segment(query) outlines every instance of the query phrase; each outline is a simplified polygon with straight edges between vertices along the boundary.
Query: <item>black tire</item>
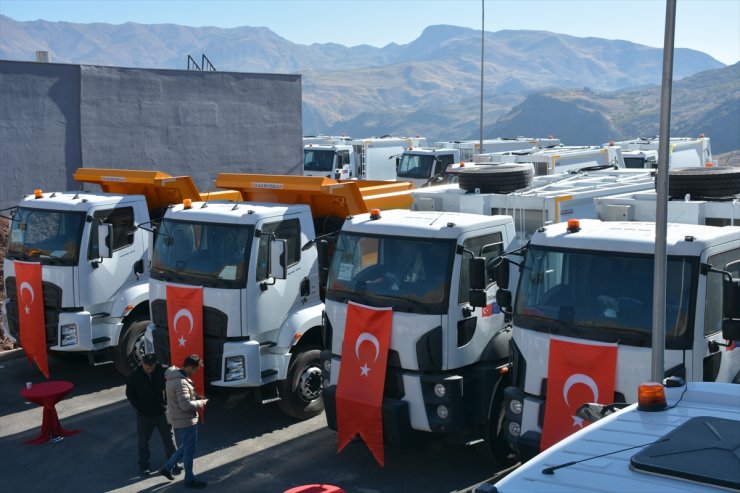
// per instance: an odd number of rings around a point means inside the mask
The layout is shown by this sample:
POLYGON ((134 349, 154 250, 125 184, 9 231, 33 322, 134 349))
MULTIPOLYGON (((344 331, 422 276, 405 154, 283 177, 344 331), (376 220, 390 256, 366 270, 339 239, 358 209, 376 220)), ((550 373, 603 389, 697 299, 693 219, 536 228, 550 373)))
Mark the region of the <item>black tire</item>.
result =
POLYGON ((144 354, 144 336, 149 320, 141 316, 134 318, 124 326, 118 346, 112 348, 112 358, 114 366, 118 372, 125 376, 127 376, 140 365, 141 358, 144 354))
POLYGON ((515 455, 511 450, 505 438, 503 426, 505 413, 503 396, 503 392, 499 392, 494 401, 491 409, 489 413, 489 419, 482 429, 483 437, 483 441, 476 444, 476 451, 481 458, 488 462, 493 462, 503 467, 507 467, 513 465, 517 460, 515 455))
POLYGON ((730 197, 740 193, 740 168, 727 166, 720 166, 716 167, 703 167, 681 168, 669 171, 669 182, 668 193, 670 197, 681 199, 687 194, 697 198, 721 198, 730 197))
POLYGON ((320 349, 313 347, 300 349, 292 356, 286 379, 278 383, 281 399, 278 406, 287 415, 296 419, 303 420, 309 419, 318 415, 324 410, 323 395, 323 382, 320 363, 320 349))
POLYGON ((457 173, 458 177, 459 187, 467 191, 474 191, 478 188, 481 193, 507 193, 522 189, 531 185, 533 177, 533 166, 528 164, 501 164, 499 165, 479 165, 472 167, 466 167, 457 173))

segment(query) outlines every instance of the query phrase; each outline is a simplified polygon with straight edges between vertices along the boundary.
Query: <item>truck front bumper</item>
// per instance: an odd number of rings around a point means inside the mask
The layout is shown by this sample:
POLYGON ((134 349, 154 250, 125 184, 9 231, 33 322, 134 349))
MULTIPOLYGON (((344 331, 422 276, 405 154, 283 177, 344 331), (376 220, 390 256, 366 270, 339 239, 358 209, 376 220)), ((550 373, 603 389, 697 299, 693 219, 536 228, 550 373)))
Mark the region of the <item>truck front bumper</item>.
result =
MULTIPOLYGON (((389 443, 405 443, 415 434, 421 432, 443 434, 460 437, 460 441, 465 441, 462 436, 467 424, 467 418, 463 398, 463 377, 458 375, 440 374, 424 374, 389 367, 386 371, 384 394, 381 407, 384 436, 389 443)), ((336 405, 337 380, 342 360, 328 351, 323 351, 321 357, 324 382, 324 401, 327 424, 332 429, 337 430, 336 405)))

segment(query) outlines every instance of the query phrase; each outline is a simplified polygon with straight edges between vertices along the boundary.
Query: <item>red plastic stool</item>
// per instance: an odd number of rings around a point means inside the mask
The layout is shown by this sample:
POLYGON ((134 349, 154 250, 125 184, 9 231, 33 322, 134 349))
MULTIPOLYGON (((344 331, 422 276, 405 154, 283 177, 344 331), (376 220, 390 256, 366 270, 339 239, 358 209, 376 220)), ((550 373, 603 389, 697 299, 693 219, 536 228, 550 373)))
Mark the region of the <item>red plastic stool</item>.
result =
POLYGON ((347 493, 341 488, 336 486, 324 484, 313 484, 311 485, 307 485, 295 487, 285 491, 284 493, 347 493))

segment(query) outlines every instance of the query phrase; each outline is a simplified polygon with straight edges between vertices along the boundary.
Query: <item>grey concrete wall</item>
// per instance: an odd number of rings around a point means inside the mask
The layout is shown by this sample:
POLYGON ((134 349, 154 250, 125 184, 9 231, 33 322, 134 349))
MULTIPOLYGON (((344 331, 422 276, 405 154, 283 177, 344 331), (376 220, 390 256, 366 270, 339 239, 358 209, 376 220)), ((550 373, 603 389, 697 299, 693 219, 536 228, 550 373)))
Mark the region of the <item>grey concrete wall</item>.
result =
POLYGON ((73 186, 72 173, 80 166, 79 79, 79 66, 71 65, 0 61, 0 208, 9 207, 18 201, 23 194, 32 193, 34 189, 59 190, 73 186))
POLYGON ((192 175, 200 189, 212 191, 214 177, 220 172, 300 174, 302 161, 301 80, 300 75, 284 75, 139 69, 0 61, 0 167, 1 171, 0 207, 12 206, 21 194, 40 187, 46 190, 77 189, 71 175, 79 166, 159 170, 175 175, 192 175))

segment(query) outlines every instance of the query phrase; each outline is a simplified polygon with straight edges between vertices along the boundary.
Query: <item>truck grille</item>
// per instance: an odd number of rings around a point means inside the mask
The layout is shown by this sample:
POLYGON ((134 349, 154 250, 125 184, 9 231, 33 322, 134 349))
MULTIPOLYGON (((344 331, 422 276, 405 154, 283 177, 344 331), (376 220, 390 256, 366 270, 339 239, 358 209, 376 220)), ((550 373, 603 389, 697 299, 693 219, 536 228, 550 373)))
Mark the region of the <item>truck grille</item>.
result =
MULTIPOLYGON (((57 330, 62 302, 62 289, 57 285, 47 282, 42 282, 44 309, 45 333, 47 346, 58 344, 58 335, 57 330)), ((19 323, 16 279, 14 276, 7 278, 5 282, 6 288, 6 295, 9 300, 7 307, 7 319, 10 335, 20 342, 20 327, 19 323)))
MULTIPOLYGON (((222 375, 222 357, 223 345, 227 340, 227 326, 228 318, 226 314, 214 308, 203 306, 204 353, 202 357, 204 361, 204 377, 206 383, 220 379, 222 375)), ((166 300, 155 300, 151 305, 152 321, 155 326, 153 333, 155 352, 159 361, 168 365, 181 365, 183 362, 172 362, 170 352, 167 310, 166 300)))

